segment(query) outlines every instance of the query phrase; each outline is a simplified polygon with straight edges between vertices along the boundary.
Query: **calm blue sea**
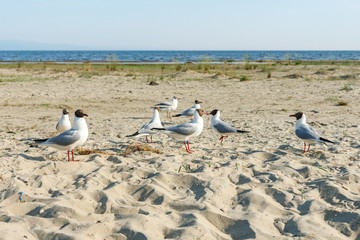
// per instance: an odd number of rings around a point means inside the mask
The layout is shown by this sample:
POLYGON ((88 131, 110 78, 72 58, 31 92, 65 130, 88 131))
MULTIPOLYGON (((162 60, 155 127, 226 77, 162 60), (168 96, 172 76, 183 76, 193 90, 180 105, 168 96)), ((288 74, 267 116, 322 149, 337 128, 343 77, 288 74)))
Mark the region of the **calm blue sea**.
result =
POLYGON ((212 62, 222 62, 224 59, 238 61, 243 61, 246 57, 250 60, 286 60, 290 59, 295 60, 360 60, 360 51, 112 51, 106 50, 108 51, 0 51, 0 62, 17 61, 32 61, 36 62, 47 61, 61 62, 78 61, 94 61, 92 62, 113 60, 115 55, 116 61, 127 62, 197 62, 205 59, 212 62))

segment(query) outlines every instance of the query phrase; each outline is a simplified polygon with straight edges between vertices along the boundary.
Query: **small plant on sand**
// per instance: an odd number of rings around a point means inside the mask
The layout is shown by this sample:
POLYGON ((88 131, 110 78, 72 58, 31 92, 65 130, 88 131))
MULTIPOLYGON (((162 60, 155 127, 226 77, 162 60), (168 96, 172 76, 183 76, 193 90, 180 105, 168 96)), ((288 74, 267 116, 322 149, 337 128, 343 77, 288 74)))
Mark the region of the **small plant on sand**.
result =
POLYGON ((326 75, 326 71, 322 69, 319 69, 319 70, 314 73, 314 74, 321 75, 326 75))
POLYGON ((271 68, 269 67, 267 67, 267 78, 271 78, 271 68))
POLYGON ((244 64, 245 70, 250 70, 251 68, 251 64, 250 66, 249 59, 250 61, 248 54, 245 53, 243 56, 244 62, 245 60, 245 66, 244 64))
POLYGON ((126 73, 125 77, 131 77, 136 76, 134 73, 126 73))
POLYGON ((89 71, 87 72, 91 71, 91 66, 90 61, 85 61, 84 64, 86 67, 86 71, 89 71))
POLYGON ((148 76, 147 79, 147 83, 156 82, 156 77, 150 76, 148 76))
POLYGON ((187 173, 188 172, 192 169, 191 168, 190 164, 188 164, 184 163, 183 165, 179 167, 178 172, 180 172, 183 167, 187 173))
POLYGON ((161 72, 164 72, 165 68, 165 64, 161 64, 160 68, 161 66, 161 72))
POLYGON ((270 61, 267 61, 266 67, 267 77, 267 78, 271 78, 271 65, 270 61))
POLYGON ((344 101, 345 100, 340 100, 337 105, 340 106, 348 106, 348 102, 344 101))
POLYGON ((244 75, 245 76, 241 76, 239 80, 242 82, 243 81, 249 81, 250 80, 248 76, 244 75))
POLYGON ((112 71, 116 71, 118 63, 117 65, 117 61, 116 54, 111 55, 113 56, 109 55, 107 55, 107 61, 108 63, 107 68, 112 71))
POLYGON ((204 72, 208 73, 209 71, 209 64, 205 64, 204 67, 204 72))
POLYGON ((292 60, 291 55, 290 53, 286 53, 284 56, 285 61, 285 65, 291 65, 292 64, 292 60))
POLYGON ((349 91, 354 90, 354 87, 352 85, 348 84, 344 84, 343 88, 341 90, 349 91))
POLYGON ((296 65, 299 65, 303 62, 301 60, 297 59, 294 61, 295 66, 296 65))
POLYGON ((212 58, 210 57, 203 57, 205 58, 201 59, 202 64, 203 62, 204 72, 208 73, 210 69, 210 63, 212 60, 212 58))
POLYGON ((176 71, 178 72, 182 70, 182 66, 179 62, 177 65, 176 63, 176 71))

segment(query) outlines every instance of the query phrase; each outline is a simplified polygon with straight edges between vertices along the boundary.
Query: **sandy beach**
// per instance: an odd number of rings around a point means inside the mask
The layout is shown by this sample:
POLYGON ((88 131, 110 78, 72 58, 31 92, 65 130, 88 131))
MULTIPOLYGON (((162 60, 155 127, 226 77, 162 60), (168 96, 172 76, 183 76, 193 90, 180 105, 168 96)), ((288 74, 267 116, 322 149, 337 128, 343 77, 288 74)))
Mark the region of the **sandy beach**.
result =
MULTIPOLYGON (((2 119, 0 126, 0 239, 181 239, 360 239, 360 127, 360 81, 360 64, 333 64, 313 65, 272 65, 270 79, 261 65, 246 71, 243 64, 236 66, 215 66, 206 71, 191 67, 176 71, 175 66, 157 67, 120 67, 115 71, 99 71, 93 66, 76 69, 69 66, 56 71, 52 67, 16 68, 1 66, 0 71, 0 112, 2 119), (186 152, 183 142, 161 134, 153 135, 154 143, 146 143, 145 138, 133 139, 125 136, 135 132, 152 117, 152 105, 162 101, 170 101, 173 96, 181 97, 175 114, 192 106, 195 99, 202 101, 201 108, 208 112, 214 109, 221 110, 221 119, 235 127, 251 133, 230 136, 220 143, 220 135, 210 127, 211 116, 204 115, 204 129, 200 136, 189 140, 193 155, 186 152), (64 107, 69 109, 72 122, 75 110, 81 108, 90 116, 86 119, 89 130, 88 141, 80 148, 99 152, 81 155, 75 150, 77 162, 67 162, 67 153, 50 147, 33 145, 33 139, 57 136, 55 127, 64 107), (310 125, 317 129, 321 136, 335 142, 327 146, 311 146, 309 153, 303 153, 303 143, 295 134, 295 119, 288 116, 299 111, 304 112, 310 125), (124 154, 130 144, 146 145, 161 152, 137 151, 124 154), (152 80, 159 85, 149 85, 152 80)), ((170 121, 165 118, 166 112, 160 112, 164 127, 189 121, 189 118, 174 118, 170 121)))

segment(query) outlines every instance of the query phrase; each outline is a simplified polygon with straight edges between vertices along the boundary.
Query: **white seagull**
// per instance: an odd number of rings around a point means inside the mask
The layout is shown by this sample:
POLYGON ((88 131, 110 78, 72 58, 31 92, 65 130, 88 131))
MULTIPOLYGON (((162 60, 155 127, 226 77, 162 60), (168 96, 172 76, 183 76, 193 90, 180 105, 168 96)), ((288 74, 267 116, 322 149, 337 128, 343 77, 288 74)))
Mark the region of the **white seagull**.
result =
POLYGON ((152 135, 156 134, 159 132, 155 130, 150 130, 153 128, 163 128, 163 126, 162 126, 159 113, 160 110, 157 106, 154 110, 153 116, 151 121, 143 125, 138 131, 131 135, 127 135, 127 137, 132 137, 134 136, 136 138, 144 136, 146 136, 146 140, 148 143, 148 140, 147 136, 151 135, 151 142, 153 142, 152 135))
POLYGON ((71 123, 69 119, 69 113, 67 109, 63 109, 62 117, 61 117, 56 126, 57 131, 60 133, 64 132, 70 129, 71 129, 71 123))
POLYGON ((185 148, 188 153, 193 153, 193 150, 190 149, 188 138, 199 136, 198 135, 202 132, 203 128, 203 120, 202 115, 205 114, 209 115, 201 109, 197 109, 194 113, 194 118, 191 122, 185 123, 179 125, 166 127, 167 128, 152 128, 155 130, 159 130, 159 131, 168 135, 175 138, 182 139, 184 142, 185 148), (187 146, 186 144, 187 141, 187 146))
POLYGON ((160 110, 164 110, 167 111, 167 118, 170 119, 171 117, 170 112, 177 109, 178 104, 178 100, 181 99, 175 96, 174 96, 171 101, 172 102, 163 102, 156 104, 153 108, 159 107, 160 110))
POLYGON ((185 116, 192 117, 196 109, 202 108, 200 107, 200 103, 203 103, 197 100, 195 100, 194 103, 194 105, 181 113, 176 115, 171 116, 174 117, 178 117, 185 116))
POLYGON ((215 130, 221 134, 221 138, 219 139, 221 142, 222 143, 224 138, 227 138, 229 134, 245 133, 249 133, 248 131, 240 130, 237 129, 231 126, 227 123, 221 120, 220 117, 220 111, 216 109, 209 114, 214 116, 212 117, 211 121, 211 125, 215 130))
POLYGON ((307 124, 306 121, 306 117, 304 113, 300 112, 297 113, 289 116, 290 117, 295 117, 296 119, 296 123, 295 132, 298 137, 304 141, 304 154, 306 147, 306 143, 308 143, 308 151, 309 153, 310 145, 312 144, 318 143, 320 146, 322 142, 325 146, 327 141, 329 143, 335 143, 331 141, 324 138, 320 137, 319 133, 312 127, 307 124))
POLYGON ((77 161, 79 160, 74 160, 74 156, 73 149, 84 144, 88 137, 88 128, 84 116, 89 116, 83 112, 84 111, 80 109, 75 112, 74 124, 73 127, 69 130, 62 133, 52 138, 46 139, 38 139, 34 142, 41 142, 41 145, 46 145, 61 150, 68 150, 68 161, 70 161, 70 156, 69 154, 71 149, 72 155, 72 161, 77 161))

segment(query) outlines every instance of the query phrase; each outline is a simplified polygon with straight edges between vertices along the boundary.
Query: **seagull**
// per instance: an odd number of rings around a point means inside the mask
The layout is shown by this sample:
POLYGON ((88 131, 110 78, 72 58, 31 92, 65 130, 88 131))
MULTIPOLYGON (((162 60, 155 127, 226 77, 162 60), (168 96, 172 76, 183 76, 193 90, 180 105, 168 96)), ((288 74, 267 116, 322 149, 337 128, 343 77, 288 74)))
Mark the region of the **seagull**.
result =
POLYGON ((60 133, 64 132, 70 129, 71 129, 71 123, 69 119, 69 113, 67 109, 63 109, 62 117, 61 117, 56 126, 57 131, 60 133))
POLYGON ((74 154, 73 149, 84 144, 88 137, 88 128, 84 117, 88 115, 83 112, 84 111, 80 109, 75 112, 74 124, 72 128, 52 138, 46 139, 38 139, 34 142, 39 142, 43 145, 50 146, 60 150, 67 150, 68 154, 68 162, 70 162, 70 149, 72 154, 72 161, 79 161, 74 159, 74 154))
POLYGON ((203 117, 202 119, 203 114, 207 114, 208 116, 208 113, 201 109, 196 109, 196 111, 194 111, 194 117, 192 121, 187 123, 184 123, 179 125, 166 127, 167 128, 153 128, 154 130, 158 130, 172 137, 184 140, 184 142, 185 148, 188 153, 193 153, 194 151, 190 149, 189 143, 188 139, 191 137, 195 137, 199 135, 202 131, 203 129, 203 117), (187 141, 187 146, 186 144, 187 141))
POLYGON ((166 110, 167 112, 167 118, 170 119, 171 119, 170 111, 175 110, 176 110, 178 103, 179 98, 175 96, 174 96, 171 101, 172 102, 163 102, 156 104, 158 105, 153 106, 153 108, 159 107, 160 110, 166 110))
POLYGON ((181 113, 180 114, 174 115, 171 117, 176 117, 187 116, 192 117, 194 113, 195 110, 199 108, 200 108, 200 103, 203 103, 197 100, 195 100, 194 103, 194 105, 181 113))
POLYGON ((304 141, 304 154, 306 151, 305 152, 306 147, 306 143, 308 143, 308 153, 311 145, 316 143, 318 144, 322 143, 326 146, 326 143, 335 143, 331 141, 324 138, 320 137, 319 133, 312 127, 307 124, 306 121, 306 117, 304 113, 300 112, 297 113, 289 116, 290 117, 295 117, 296 119, 296 125, 295 132, 298 137, 304 141))
POLYGON ((216 109, 209 114, 214 116, 212 117, 211 121, 211 125, 215 130, 221 134, 221 138, 219 139, 221 142, 222 143, 224 138, 227 138, 229 134, 245 133, 249 133, 248 131, 240 130, 237 129, 231 126, 227 123, 221 120, 220 117, 220 111, 216 109))
POLYGON ((153 128, 163 128, 162 124, 161 124, 159 112, 160 111, 159 107, 156 107, 154 110, 153 116, 151 121, 143 125, 138 131, 131 135, 127 135, 126 137, 132 137, 134 136, 136 138, 144 136, 146 136, 146 140, 148 143, 148 139, 147 136, 150 135, 151 137, 151 142, 153 142, 152 137, 152 135, 156 134, 159 132, 155 130, 150 130, 153 128))

